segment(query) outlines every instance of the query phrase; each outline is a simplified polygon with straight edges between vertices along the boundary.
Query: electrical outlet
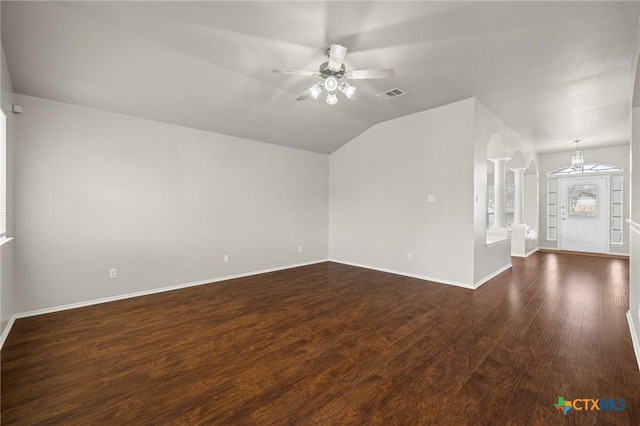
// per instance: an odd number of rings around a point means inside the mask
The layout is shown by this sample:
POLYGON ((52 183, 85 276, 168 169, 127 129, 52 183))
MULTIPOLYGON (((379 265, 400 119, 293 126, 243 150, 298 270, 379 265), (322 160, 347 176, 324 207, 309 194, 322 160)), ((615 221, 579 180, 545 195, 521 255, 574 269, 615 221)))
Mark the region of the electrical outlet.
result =
POLYGON ((436 201, 436 196, 433 194, 428 194, 427 197, 427 201, 428 203, 432 203, 436 201))
POLYGON ((303 253, 303 247, 301 244, 298 248, 298 252, 301 253, 303 253))
POLYGON ((112 279, 117 278, 117 269, 115 268, 111 268, 109 271, 109 278, 112 279))
POLYGON ((224 255, 223 261, 225 262, 223 263, 228 263, 230 260, 230 256, 227 254, 228 255, 224 255))
POLYGON ((408 261, 412 261, 412 256, 413 258, 412 252, 408 252, 407 255, 407 259, 408 261))

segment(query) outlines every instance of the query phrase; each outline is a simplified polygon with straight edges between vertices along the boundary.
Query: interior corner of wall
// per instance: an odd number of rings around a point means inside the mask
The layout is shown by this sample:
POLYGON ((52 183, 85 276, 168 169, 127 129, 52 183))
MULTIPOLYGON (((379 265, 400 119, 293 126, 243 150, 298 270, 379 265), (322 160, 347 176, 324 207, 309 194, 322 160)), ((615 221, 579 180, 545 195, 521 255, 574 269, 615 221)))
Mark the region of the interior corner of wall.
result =
POLYGON ((0 76, 1 88, 2 92, 8 92, 13 93, 13 85, 11 76, 5 54, 4 49, 0 42, 0 54, 1 52, 0 59, 1 64, 0 67, 0 76))

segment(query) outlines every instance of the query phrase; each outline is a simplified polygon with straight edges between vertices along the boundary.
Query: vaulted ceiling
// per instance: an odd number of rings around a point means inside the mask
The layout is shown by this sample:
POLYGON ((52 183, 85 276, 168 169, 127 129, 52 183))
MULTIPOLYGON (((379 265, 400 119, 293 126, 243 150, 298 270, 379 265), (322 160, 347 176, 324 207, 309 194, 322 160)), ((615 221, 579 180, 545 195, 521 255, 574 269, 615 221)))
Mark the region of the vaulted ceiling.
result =
POLYGON ((628 143, 634 45, 640 12, 640 2, 268 2, 2 2, 2 38, 15 92, 317 152, 330 153, 376 123, 475 96, 540 152, 574 149, 573 139, 585 139, 582 148, 628 143), (318 79, 271 73, 273 67, 315 70, 325 61, 324 50, 333 42, 347 47, 346 69, 394 67, 397 75, 389 79, 355 81, 359 99, 350 101, 341 96, 337 105, 330 106, 321 98, 299 102, 295 98, 318 79), (374 94, 398 87, 407 95, 384 101, 374 94))

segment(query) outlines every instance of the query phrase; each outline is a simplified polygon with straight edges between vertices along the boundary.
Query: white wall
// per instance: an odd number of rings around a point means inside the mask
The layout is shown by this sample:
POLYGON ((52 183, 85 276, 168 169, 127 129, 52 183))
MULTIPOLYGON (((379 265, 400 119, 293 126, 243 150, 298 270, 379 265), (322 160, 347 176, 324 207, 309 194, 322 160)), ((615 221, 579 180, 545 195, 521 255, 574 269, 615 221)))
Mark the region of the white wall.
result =
MULTIPOLYGON (((539 200, 540 210, 539 220, 540 224, 540 247, 555 249, 558 247, 558 241, 547 241, 547 174, 551 171, 564 167, 568 167, 570 164, 571 157, 576 150, 564 152, 541 154, 539 156, 540 194, 539 200)), ((588 149, 581 149, 585 163, 600 163, 616 165, 624 168, 624 221, 628 218, 630 195, 630 164, 629 145, 621 145, 606 148, 588 149)), ((610 245, 610 250, 612 253, 629 254, 629 236, 628 227, 624 225, 623 239, 624 245, 610 245)))
MULTIPOLYGON (((480 283, 495 273, 511 264, 511 247, 509 241, 495 245, 487 246, 487 176, 493 174, 493 170, 488 170, 488 158, 487 147, 493 135, 498 135, 504 144, 508 157, 515 158, 518 151, 527 165, 538 160, 536 155, 529 145, 507 126, 502 120, 479 101, 474 99, 474 129, 473 133, 474 149, 474 189, 475 197, 474 212, 474 283, 480 283)), ((512 179, 512 172, 508 171, 505 181, 512 179)), ((505 168, 509 170, 510 165, 508 161, 505 168)))
POLYGON ((630 256, 629 277, 629 310, 627 314, 638 365, 640 368, 640 230, 636 224, 640 224, 640 20, 637 25, 633 66, 632 98, 631 107, 631 137, 629 154, 631 158, 630 182, 630 201, 629 216, 636 226, 625 226, 625 229, 629 228, 630 242, 629 252, 630 256))
MULTIPOLYGON (((0 74, 1 87, 0 94, 0 106, 7 117, 6 124, 7 124, 6 145, 7 161, 6 159, 7 168, 6 172, 7 178, 7 231, 9 236, 14 235, 13 216, 13 154, 15 141, 14 134, 14 117, 11 111, 11 107, 13 102, 13 88, 12 83, 3 49, 0 47, 1 59, 0 74)), ((14 296, 15 278, 14 280, 14 245, 12 242, 1 247, 0 250, 0 335, 4 330, 11 316, 17 312, 16 302, 14 296)))
POLYGON ((539 178, 536 174, 530 175, 525 173, 524 180, 524 203, 525 207, 524 212, 524 219, 526 224, 531 227, 532 231, 538 229, 539 223, 539 178))
MULTIPOLYGON (((640 218, 640 105, 636 105, 632 110, 631 116, 632 126, 631 144, 630 145, 629 154, 631 161, 630 170, 631 168, 630 187, 630 217, 636 219, 640 218)), ((640 77, 640 67, 637 71, 640 77)))
POLYGON ((16 102, 24 106, 24 114, 16 116, 15 185, 15 239, 18 311, 27 311, 255 271, 327 259, 328 253, 328 156, 31 97, 16 95, 16 102), (118 279, 108 279, 109 268, 118 268, 118 279), (223 263, 224 254, 232 256, 230 263, 223 263), (303 253, 298 253, 298 245, 303 245, 303 253))
POLYGON ((473 157, 469 154, 473 148, 472 140, 474 99, 468 99, 441 107, 377 124, 330 155, 330 228, 329 255, 332 260, 429 278, 437 281, 471 286, 473 282, 473 241, 469 236, 473 234, 473 157), (427 203, 427 194, 435 194, 435 202, 427 203), (407 260, 407 252, 412 252, 413 260, 407 260))
POLYGON ((540 186, 539 188, 540 179, 537 173, 537 164, 535 169, 531 170, 531 174, 525 174, 524 179, 524 201, 525 209, 524 214, 525 222, 529 227, 525 242, 525 252, 530 253, 539 248, 539 239, 540 235, 539 222, 539 202, 540 186))
MULTIPOLYGON (((628 316, 631 321, 632 328, 631 333, 635 331, 634 342, 638 364, 640 367, 640 229, 630 230, 625 222, 625 230, 629 230, 630 241, 630 260, 629 283, 629 309, 628 316)), ((632 176, 631 215, 632 220, 636 223, 640 225, 640 105, 634 105, 631 116, 632 120, 631 155, 633 163, 631 172, 632 176)), ((638 81, 640 81, 640 67, 638 70, 638 81)), ((640 38, 637 45, 640 49, 640 38)))
POLYGON ((500 134, 510 149, 527 153, 528 146, 490 111, 474 98, 375 125, 330 156, 291 149, 17 94, 14 101, 24 106, 24 114, 14 116, 17 145, 15 151, 15 216, 16 301, 12 313, 47 308, 273 268, 330 259, 470 287, 510 264, 510 245, 486 246, 486 144, 492 134, 500 134), (119 278, 108 279, 109 268, 118 268, 119 278), (228 264, 221 261, 226 253, 232 257, 228 264), (427 194, 435 195, 436 202, 428 203, 427 194))

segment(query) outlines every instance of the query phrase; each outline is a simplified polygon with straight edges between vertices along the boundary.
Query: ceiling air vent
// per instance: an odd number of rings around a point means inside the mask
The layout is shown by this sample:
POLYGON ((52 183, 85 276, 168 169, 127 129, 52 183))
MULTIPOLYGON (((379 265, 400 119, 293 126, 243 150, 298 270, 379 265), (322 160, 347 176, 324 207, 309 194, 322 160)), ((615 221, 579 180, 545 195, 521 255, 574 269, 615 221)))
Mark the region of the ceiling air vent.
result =
POLYGON ((388 100, 405 94, 405 92, 398 88, 395 88, 375 95, 385 100, 388 100))

